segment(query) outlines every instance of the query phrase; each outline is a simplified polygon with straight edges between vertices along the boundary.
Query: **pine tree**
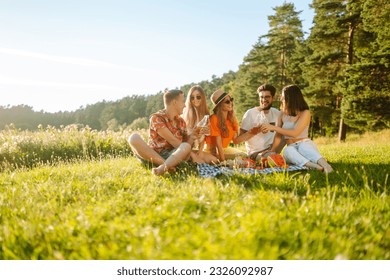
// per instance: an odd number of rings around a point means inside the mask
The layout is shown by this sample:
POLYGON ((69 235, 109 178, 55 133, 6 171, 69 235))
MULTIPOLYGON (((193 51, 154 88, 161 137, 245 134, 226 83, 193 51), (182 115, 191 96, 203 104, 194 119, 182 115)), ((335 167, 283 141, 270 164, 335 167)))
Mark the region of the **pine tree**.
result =
POLYGON ((283 5, 274 8, 275 14, 268 17, 270 29, 267 35, 262 37, 268 40, 267 48, 274 57, 274 58, 269 65, 273 75, 273 79, 271 82, 277 87, 283 88, 286 85, 298 80, 297 76, 301 76, 296 65, 298 56, 294 56, 297 47, 303 43, 303 38, 302 23, 299 17, 300 12, 295 11, 294 3, 284 3, 283 5))
POLYGON ((244 62, 240 65, 234 85, 234 95, 237 100, 235 107, 238 117, 241 118, 244 113, 250 108, 256 106, 259 102, 257 91, 258 87, 265 82, 269 82, 272 78, 268 72, 267 64, 271 58, 265 44, 258 42, 244 59, 244 62))
POLYGON ((337 128, 337 119, 339 119, 339 140, 345 140, 346 134, 346 128, 344 121, 341 117, 341 101, 344 93, 340 85, 345 80, 345 69, 356 62, 355 47, 356 42, 355 38, 356 34, 361 29, 361 11, 363 0, 350 0, 346 1, 330 0, 314 0, 311 6, 315 11, 315 15, 313 20, 314 24, 307 42, 311 54, 306 58, 304 69, 304 77, 309 86, 306 91, 310 98, 310 102, 314 111, 314 115, 320 118, 330 129, 332 134, 337 128))
POLYGON ((270 29, 266 35, 260 36, 258 41, 253 47, 240 66, 234 86, 238 101, 236 109, 239 117, 247 110, 257 105, 259 101, 256 91, 261 84, 268 83, 274 85, 279 92, 286 84, 295 83, 302 84, 302 70, 300 66, 304 59, 304 45, 302 26, 299 16, 300 12, 295 11, 295 6, 291 3, 284 3, 283 5, 274 8, 275 14, 268 17, 270 29))
POLYGON ((390 113, 389 111, 390 103, 390 25, 388 19, 390 15, 390 2, 383 0, 367 0, 361 7, 362 26, 364 30, 360 35, 359 42, 362 42, 356 52, 357 62, 348 66, 346 73, 346 79, 343 84, 344 96, 342 103, 342 115, 348 125, 361 130, 375 130, 390 127, 390 113))

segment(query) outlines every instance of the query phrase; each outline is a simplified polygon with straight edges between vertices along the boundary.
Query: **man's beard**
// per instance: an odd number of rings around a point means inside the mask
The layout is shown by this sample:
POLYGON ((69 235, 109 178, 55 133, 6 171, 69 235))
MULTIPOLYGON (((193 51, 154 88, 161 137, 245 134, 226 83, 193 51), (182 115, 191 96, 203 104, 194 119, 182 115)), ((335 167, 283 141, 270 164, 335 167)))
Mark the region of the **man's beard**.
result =
POLYGON ((261 105, 260 106, 261 109, 264 110, 268 110, 272 107, 272 103, 270 104, 269 105, 265 107, 261 105))

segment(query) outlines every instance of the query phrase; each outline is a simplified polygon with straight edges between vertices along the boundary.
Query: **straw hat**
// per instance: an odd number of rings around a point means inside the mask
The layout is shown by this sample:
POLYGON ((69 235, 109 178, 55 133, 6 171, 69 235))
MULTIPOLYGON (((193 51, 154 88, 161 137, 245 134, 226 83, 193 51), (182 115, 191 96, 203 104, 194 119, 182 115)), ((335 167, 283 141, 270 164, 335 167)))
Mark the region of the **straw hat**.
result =
POLYGON ((225 97, 229 95, 228 93, 224 92, 220 89, 219 89, 213 93, 210 98, 213 104, 214 104, 214 108, 211 110, 214 110, 218 105, 218 104, 222 102, 225 97))

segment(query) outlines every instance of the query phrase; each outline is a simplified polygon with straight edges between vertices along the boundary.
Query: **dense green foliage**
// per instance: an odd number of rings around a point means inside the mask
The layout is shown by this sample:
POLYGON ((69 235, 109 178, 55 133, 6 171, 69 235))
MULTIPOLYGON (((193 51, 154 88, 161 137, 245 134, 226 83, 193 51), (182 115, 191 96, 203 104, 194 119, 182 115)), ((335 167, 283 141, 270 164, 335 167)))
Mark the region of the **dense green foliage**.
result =
POLYGON ((382 107, 388 107, 390 101, 389 96, 390 85, 388 81, 389 75, 389 52, 382 53, 388 62, 377 59, 377 48, 384 50, 387 43, 383 41, 378 44, 377 36, 383 31, 370 27, 371 18, 375 16, 377 21, 387 24, 383 12, 378 14, 375 10, 379 8, 384 9, 380 0, 367 6, 367 1, 360 0, 350 1, 333 1, 315 0, 313 6, 317 12, 314 20, 315 24, 308 40, 308 45, 312 53, 308 60, 306 75, 309 83, 308 93, 316 96, 315 105, 320 106, 324 116, 328 116, 328 123, 334 123, 333 127, 338 127, 334 116, 340 114, 349 126, 363 130, 370 130, 388 127, 389 115, 382 107), (323 75, 330 78, 323 80, 323 75), (333 106, 324 107, 327 103, 333 106))
MULTIPOLYGON (((237 114, 239 119, 247 109, 258 104, 256 89, 266 81, 276 86, 279 94, 284 86, 291 83, 297 84, 301 87, 311 106, 312 114, 323 134, 331 135, 338 131, 340 120, 354 130, 359 131, 378 130, 389 127, 390 123, 390 47, 390 3, 385 0, 313 0, 311 6, 315 12, 312 29, 305 40, 301 21, 293 3, 286 3, 274 8, 274 15, 268 15, 270 29, 267 34, 260 34, 259 38, 245 57, 237 72, 230 71, 220 77, 212 76, 211 80, 198 82, 205 90, 208 98, 218 87, 231 92, 237 100, 236 105, 237 114)), ((12 107, 0 107, 0 129, 11 123, 19 128, 35 130, 39 124, 57 126, 76 123, 86 125, 93 129, 102 130, 106 129, 119 130, 129 127, 142 127, 151 113, 163 108, 161 92, 154 95, 125 97, 115 102, 103 101, 72 112, 60 112, 56 113, 34 112, 31 107, 23 105, 12 107), (131 126, 136 119, 137 123, 131 126)), ((180 87, 185 93, 194 83, 180 87)), ((264 16, 259 10, 259 17, 264 16)))
MULTIPOLYGON (((155 177, 134 158, 95 159, 73 163, 59 163, 54 166, 44 165, 31 169, 6 170, 0 174, 0 259, 272 259, 390 259, 390 211, 389 186, 390 146, 388 142, 390 130, 379 133, 371 133, 364 136, 353 136, 349 144, 337 144, 336 138, 320 138, 317 142, 321 151, 331 162, 336 171, 328 176, 316 171, 312 171, 267 175, 237 175, 215 179, 201 179, 193 166, 184 166, 175 174, 159 178, 155 177)), ((48 138, 55 145, 56 139, 48 138)), ((76 131, 72 137, 78 137, 76 131)))
POLYGON ((316 12, 313 20, 314 24, 306 43, 309 49, 309 54, 304 63, 304 78, 308 82, 308 86, 305 90, 305 95, 309 97, 311 109, 314 115, 318 116, 327 127, 331 129, 331 133, 337 132, 337 123, 340 117, 340 102, 342 95, 336 84, 344 79, 344 70, 347 63, 348 41, 348 25, 345 19, 346 15, 346 1, 313 0, 312 6, 316 12))
POLYGON ((302 24, 298 17, 299 13, 295 11, 294 5, 290 3, 285 3, 287 4, 274 8, 276 15, 268 16, 270 28, 268 34, 261 36, 253 48, 245 58, 237 74, 237 78, 234 82, 234 88, 233 92, 238 101, 236 108, 240 117, 244 112, 258 104, 258 95, 256 91, 260 85, 266 82, 274 85, 280 91, 284 85, 292 83, 302 84, 303 83, 300 65, 303 61, 304 57, 302 55, 303 39, 302 24))
POLYGON ((373 1, 369 0, 361 4, 361 11, 362 25, 365 31, 366 36, 358 39, 368 44, 365 48, 357 48, 356 53, 357 61, 346 68, 346 79, 343 84, 344 96, 342 104, 342 113, 348 125, 366 130, 376 130, 385 128, 390 126, 390 112, 389 108, 390 100, 390 24, 388 20, 390 16, 390 2, 382 0, 373 1))

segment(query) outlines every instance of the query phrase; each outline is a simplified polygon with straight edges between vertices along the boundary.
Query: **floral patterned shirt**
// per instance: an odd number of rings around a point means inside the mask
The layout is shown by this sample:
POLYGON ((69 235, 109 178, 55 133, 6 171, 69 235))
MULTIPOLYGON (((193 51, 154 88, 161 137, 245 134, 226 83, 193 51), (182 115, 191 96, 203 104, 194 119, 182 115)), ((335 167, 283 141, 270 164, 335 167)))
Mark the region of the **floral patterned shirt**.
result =
POLYGON ((169 116, 165 109, 152 114, 150 118, 149 137, 148 145, 152 148, 159 153, 164 150, 171 150, 175 148, 166 140, 157 133, 157 130, 164 127, 168 128, 173 135, 182 142, 186 142, 188 137, 186 125, 184 119, 179 116, 175 116, 173 120, 169 118, 169 116))

